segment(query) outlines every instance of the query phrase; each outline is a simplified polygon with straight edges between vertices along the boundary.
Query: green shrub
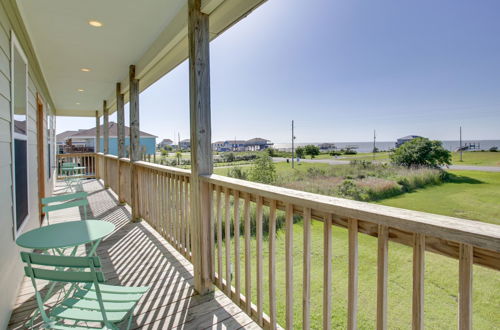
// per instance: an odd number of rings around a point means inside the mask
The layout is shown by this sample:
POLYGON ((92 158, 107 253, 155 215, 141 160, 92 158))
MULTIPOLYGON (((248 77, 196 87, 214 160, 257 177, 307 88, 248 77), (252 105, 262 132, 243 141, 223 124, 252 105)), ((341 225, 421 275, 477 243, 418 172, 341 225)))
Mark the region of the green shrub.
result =
POLYGON ((318 146, 312 145, 306 145, 304 148, 304 150, 305 154, 310 156, 312 160, 315 156, 316 156, 320 154, 320 150, 318 146))
POLYGON ((492 152, 498 152, 498 147, 494 146, 490 148, 489 151, 492 152))
POLYGON ((227 176, 239 179, 246 180, 247 178, 247 173, 240 167, 233 167, 228 170, 227 176))
POLYGON ((249 172, 249 179, 252 181, 269 184, 275 182, 276 178, 276 171, 275 166, 271 157, 263 153, 260 157, 256 159, 249 172))
POLYGON ((394 153, 390 157, 392 162, 397 165, 409 167, 416 166, 438 167, 444 165, 451 165, 451 152, 443 148, 441 141, 433 140, 432 141, 426 138, 416 138, 407 142, 406 142, 396 149, 394 153))

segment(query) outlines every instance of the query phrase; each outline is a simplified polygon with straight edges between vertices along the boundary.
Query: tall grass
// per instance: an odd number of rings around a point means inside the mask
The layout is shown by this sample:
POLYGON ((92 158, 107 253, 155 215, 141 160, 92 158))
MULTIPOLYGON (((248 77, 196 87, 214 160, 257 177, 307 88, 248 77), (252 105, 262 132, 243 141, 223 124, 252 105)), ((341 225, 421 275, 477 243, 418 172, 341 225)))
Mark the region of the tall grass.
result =
POLYGON ((305 172, 296 172, 292 175, 278 177, 276 184, 284 187, 306 191, 314 193, 347 198, 363 201, 373 201, 391 197, 431 185, 441 184, 445 179, 445 172, 439 169, 421 167, 417 168, 402 167, 385 164, 378 164, 362 161, 353 161, 348 165, 338 165, 325 168, 310 168, 305 172))

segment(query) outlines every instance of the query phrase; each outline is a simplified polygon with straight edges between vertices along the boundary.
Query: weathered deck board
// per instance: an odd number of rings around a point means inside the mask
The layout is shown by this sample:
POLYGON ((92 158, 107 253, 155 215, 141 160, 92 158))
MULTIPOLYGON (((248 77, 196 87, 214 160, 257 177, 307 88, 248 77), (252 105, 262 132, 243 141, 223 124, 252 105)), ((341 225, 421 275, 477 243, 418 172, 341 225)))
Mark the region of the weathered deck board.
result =
MULTIPOLYGON (((216 328, 220 329, 259 328, 242 310, 220 291, 204 296, 197 295, 194 290, 193 265, 176 250, 157 232, 146 222, 130 223, 131 212, 128 206, 119 205, 118 197, 110 189, 106 190, 98 180, 87 180, 83 185, 84 189, 89 192, 90 214, 89 218, 96 218, 114 223, 118 228, 100 244, 97 253, 101 259, 106 279, 112 284, 143 286, 148 285, 150 289, 137 306, 134 312, 133 328, 150 329, 195 329, 216 328)), ((20 329, 36 307, 31 281, 25 278, 12 313, 9 329, 20 329)), ((77 208, 51 213, 51 223, 81 219, 77 208)), ((58 185, 55 193, 64 193, 63 185, 58 185)), ((84 253, 83 246, 79 252, 84 253)))

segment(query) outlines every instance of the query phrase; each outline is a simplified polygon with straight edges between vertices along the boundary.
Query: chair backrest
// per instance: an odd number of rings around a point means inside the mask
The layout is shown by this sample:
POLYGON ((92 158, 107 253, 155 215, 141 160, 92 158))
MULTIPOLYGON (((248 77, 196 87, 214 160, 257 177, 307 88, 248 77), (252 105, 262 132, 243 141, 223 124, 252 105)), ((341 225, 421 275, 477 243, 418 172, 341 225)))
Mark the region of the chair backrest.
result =
POLYGON ((42 212, 46 213, 47 221, 49 221, 49 212, 69 208, 83 206, 84 208, 84 220, 88 219, 87 218, 87 207, 89 204, 87 199, 88 193, 86 192, 79 192, 75 193, 48 197, 41 199, 42 207, 42 212), (55 202, 66 202, 53 205, 48 205, 55 202))
MULTIPOLYGON (((44 302, 36 284, 36 280, 46 280, 54 282, 88 283, 92 283, 98 293, 97 297, 102 308, 102 299, 99 288, 99 283, 105 283, 104 273, 95 269, 101 267, 100 259, 97 256, 91 257, 59 256, 36 254, 38 253, 21 252, 21 259, 26 265, 24 268, 25 275, 31 278, 34 289, 39 310, 45 323, 50 321, 45 311, 44 302), (46 266, 55 267, 49 270, 46 266), (43 268, 37 266, 42 266, 43 268)), ((106 318, 105 311, 102 309, 103 317, 106 318)))

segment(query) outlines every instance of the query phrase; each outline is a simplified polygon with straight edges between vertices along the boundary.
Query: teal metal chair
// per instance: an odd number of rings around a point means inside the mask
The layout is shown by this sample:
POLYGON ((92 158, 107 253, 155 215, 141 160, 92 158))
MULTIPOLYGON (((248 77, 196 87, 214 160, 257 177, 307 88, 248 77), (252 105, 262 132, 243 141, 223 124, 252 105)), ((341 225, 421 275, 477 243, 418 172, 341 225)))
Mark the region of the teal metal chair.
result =
POLYGON ((22 261, 27 264, 24 268, 25 273, 32 281, 35 292, 37 305, 43 321, 43 328, 52 329, 97 329, 93 326, 88 326, 89 322, 102 324, 100 329, 118 329, 117 325, 128 318, 127 329, 130 329, 133 314, 133 310, 143 294, 147 292, 148 287, 130 287, 109 285, 103 284, 105 280, 103 272, 98 270, 101 266, 100 259, 96 257, 78 257, 45 255, 25 252, 21 252, 22 261), (37 286, 37 280, 45 280, 72 284, 63 299, 51 308, 44 307, 45 302, 37 286), (47 270, 47 266, 55 268, 47 270))
POLYGON ((41 200, 42 206, 42 210, 46 215, 47 220, 47 224, 49 224, 49 216, 50 212, 63 209, 83 206, 84 212, 84 219, 82 220, 87 220, 87 208, 89 204, 87 198, 89 193, 85 192, 76 192, 78 193, 66 194, 43 198, 41 200), (64 203, 53 204, 51 203, 64 202, 64 203))

